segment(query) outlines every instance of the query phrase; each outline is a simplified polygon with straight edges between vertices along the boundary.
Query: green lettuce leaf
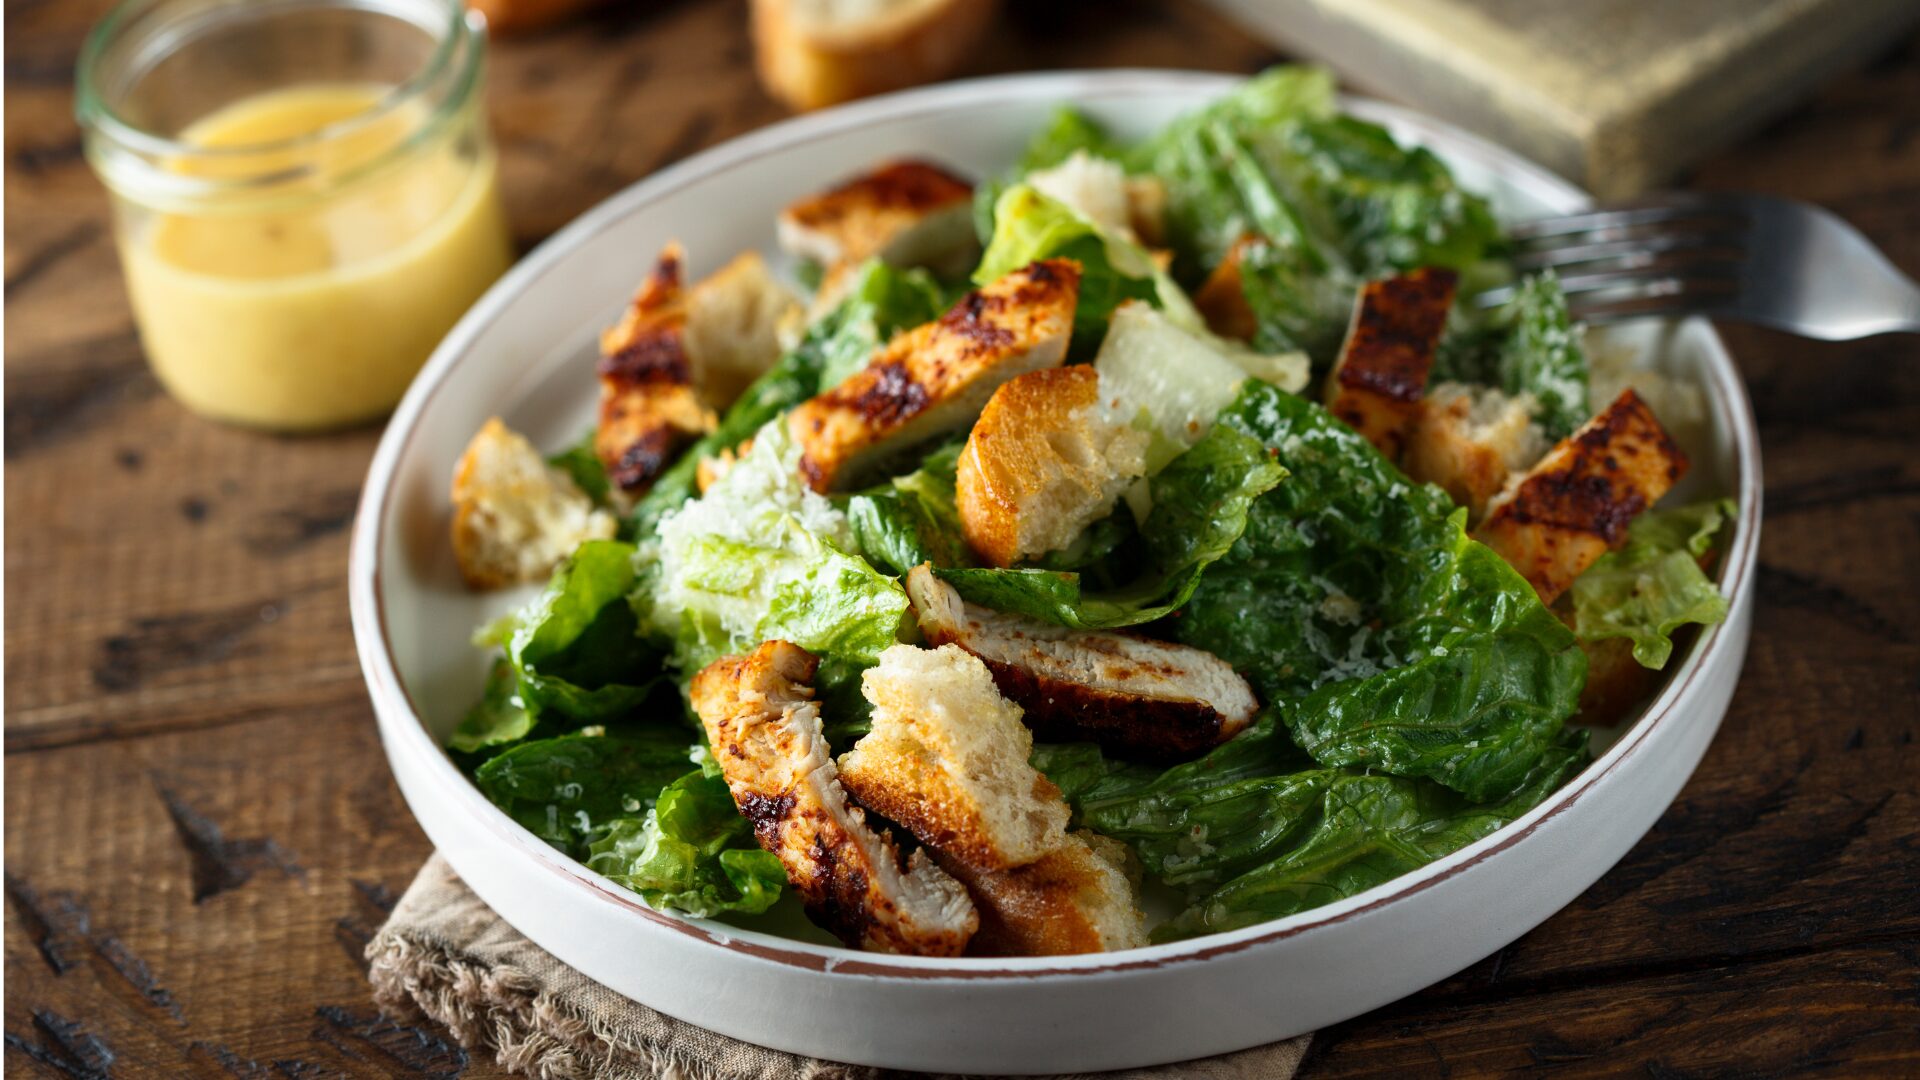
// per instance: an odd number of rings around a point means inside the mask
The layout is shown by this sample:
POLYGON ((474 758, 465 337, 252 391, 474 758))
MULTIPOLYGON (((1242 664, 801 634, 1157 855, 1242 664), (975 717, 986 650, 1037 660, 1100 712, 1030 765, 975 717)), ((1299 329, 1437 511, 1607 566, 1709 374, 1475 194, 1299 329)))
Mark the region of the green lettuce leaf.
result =
POLYGON ((976 185, 973 206, 975 229, 982 243, 988 243, 995 232, 995 208, 1002 193, 1030 173, 1058 166, 1078 152, 1119 162, 1125 153, 1101 124, 1071 106, 1061 106, 1051 117, 1048 124, 1033 135, 1015 165, 998 178, 985 180, 976 185))
POLYGON ((596 505, 607 505, 611 483, 594 446, 595 431, 589 430, 584 437, 565 450, 548 458, 549 464, 564 471, 582 491, 590 497, 596 505))
POLYGON ((1121 238, 1104 236, 1097 227, 1060 202, 1023 183, 1004 190, 995 207, 995 229, 973 280, 983 286, 1041 259, 1062 258, 1075 260, 1082 266, 1072 339, 1076 351, 1090 354, 1104 335, 1107 322, 1117 304, 1129 299, 1160 300, 1159 272, 1143 249, 1121 238))
POLYGON ((932 451, 919 468, 847 499, 846 511, 858 553, 875 567, 895 576, 903 576, 916 566, 929 562, 940 568, 972 566, 973 558, 962 533, 956 502, 957 460, 964 443, 955 442, 932 451))
POLYGON ((749 386, 721 418, 714 431, 695 443, 658 480, 629 515, 630 536, 651 537, 664 517, 698 495, 697 468, 699 460, 735 448, 774 418, 816 395, 865 363, 875 349, 897 332, 934 319, 947 307, 938 285, 924 270, 899 270, 876 259, 864 264, 841 305, 808 328, 800 343, 749 386))
POLYGON ((867 706, 859 690, 859 674, 897 639, 909 604, 900 584, 857 554, 857 533, 844 512, 806 486, 798 474, 799 447, 778 420, 756 434, 753 447, 708 493, 668 517, 658 529, 659 562, 633 600, 645 622, 673 640, 673 665, 684 682, 720 655, 742 652, 772 638, 789 640, 821 658, 815 682, 832 723, 828 738, 837 744, 864 729, 867 706))
POLYGON ((1262 240, 1243 248, 1240 267, 1242 292, 1256 320, 1252 348, 1264 353, 1300 352, 1309 356, 1314 372, 1324 374, 1336 361, 1346 335, 1360 282, 1344 269, 1317 270, 1298 249, 1262 240))
POLYGON ((750 825, 739 812, 724 780, 712 769, 686 773, 667 785, 645 817, 626 817, 613 822, 603 837, 593 843, 587 863, 591 869, 634 891, 655 908, 676 910, 694 917, 709 917, 727 912, 760 914, 777 902, 787 881, 779 858, 757 847, 750 825))
POLYGON ((505 645, 507 659, 518 678, 517 694, 523 707, 539 718, 554 713, 576 724, 619 718, 640 706, 662 672, 663 652, 643 634, 625 598, 635 584, 634 545, 612 540, 587 541, 557 568, 544 591, 527 605, 486 632, 492 642, 505 645))
POLYGON ((1577 705, 1586 663, 1570 631, 1542 605, 1522 577, 1464 532, 1464 518, 1435 487, 1411 484, 1363 438, 1315 404, 1251 381, 1216 425, 1242 431, 1272 450, 1294 477, 1255 502, 1239 542, 1206 572, 1172 628, 1178 640, 1212 651, 1246 675, 1303 747, 1322 765, 1363 767, 1438 781, 1475 800, 1502 799, 1519 785, 1577 705))
POLYGON ((1474 803, 1436 784, 1402 777, 1328 769, 1255 781, 1260 793, 1242 792, 1238 798, 1263 802, 1270 816, 1260 820, 1250 843, 1241 835, 1207 836, 1205 843, 1242 857, 1268 839, 1278 854, 1198 897, 1186 910, 1153 932, 1156 942, 1220 932, 1290 915, 1356 894, 1425 865, 1485 837, 1530 810, 1565 782, 1587 759, 1585 731, 1568 731, 1539 756, 1519 786, 1498 802, 1474 803))
POLYGON ((686 772, 690 758, 689 733, 675 726, 641 727, 623 735, 573 734, 521 743, 490 758, 474 771, 474 782, 487 797, 525 827, 555 847, 583 858, 589 844, 616 820, 645 812, 667 785, 686 772))
POLYGON ((481 700, 470 709, 448 740, 448 747, 461 753, 475 753, 490 747, 506 745, 526 737, 534 728, 534 717, 519 695, 518 679, 511 664, 503 657, 493 663, 481 700))
POLYGON ((1732 500, 1714 500, 1676 509, 1644 513, 1630 525, 1628 539, 1621 549, 1604 555, 1575 581, 1571 590, 1576 635, 1586 642, 1624 636, 1632 641, 1634 657, 1644 668, 1663 669, 1672 654, 1672 633, 1685 624, 1714 625, 1725 619, 1729 605, 1700 565, 1724 524, 1735 516, 1736 508, 1732 500))
POLYGON ((1116 589, 1083 595, 1081 573, 1038 569, 958 569, 938 571, 966 600, 995 610, 1017 613, 1075 628, 1106 628, 1134 625, 1159 619, 1183 604, 1194 591, 1207 567, 1227 553, 1246 525, 1250 506, 1287 476, 1259 441, 1231 428, 1216 426, 1190 449, 1176 457, 1149 481, 1153 507, 1137 529, 1153 570, 1116 589))
POLYGON ((1444 337, 1430 377, 1435 382, 1451 380, 1495 387, 1510 395, 1531 394, 1536 402, 1533 415, 1551 439, 1562 439, 1592 416, 1589 398, 1590 365, 1557 277, 1550 270, 1521 278, 1512 299, 1481 319, 1463 318, 1444 337))

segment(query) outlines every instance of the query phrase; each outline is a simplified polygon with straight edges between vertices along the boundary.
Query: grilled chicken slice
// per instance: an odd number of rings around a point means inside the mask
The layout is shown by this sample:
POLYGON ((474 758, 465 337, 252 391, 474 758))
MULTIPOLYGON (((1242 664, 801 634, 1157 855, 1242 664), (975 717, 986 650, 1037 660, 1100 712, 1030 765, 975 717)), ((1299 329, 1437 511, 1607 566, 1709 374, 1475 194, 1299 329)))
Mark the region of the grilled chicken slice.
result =
POLYGON ((1065 356, 1079 289, 1080 265, 1067 259, 1035 262, 967 295, 939 319, 900 334, 880 349, 865 368, 795 409, 789 417, 790 428, 803 451, 800 467, 805 480, 819 493, 860 481, 887 457, 931 438, 970 425, 999 385, 1029 371, 1058 366, 1065 356))
POLYGON ((1125 874, 1095 855, 1085 838, 1067 833, 1069 810, 1058 788, 1029 764, 1033 736, 1021 722, 1021 708, 1002 698, 982 661, 954 645, 931 650, 895 645, 863 677, 863 691, 872 705, 872 731, 839 761, 843 783, 862 805, 899 823, 930 849, 938 863, 970 888, 981 916, 981 933, 971 951, 1000 955, 1102 951, 1146 943, 1141 918, 1125 874))
POLYGON ((1598 557, 1625 540, 1630 520, 1655 503, 1684 475, 1689 462, 1644 402, 1630 388, 1599 414, 1553 448, 1532 470, 1493 500, 1474 537, 1492 548, 1533 585, 1544 603, 1552 604, 1598 557))
POLYGON ((925 266, 943 276, 960 276, 970 269, 979 247, 972 221, 972 184, 930 162, 905 160, 885 164, 822 193, 786 206, 778 218, 778 240, 788 253, 814 261, 831 273, 835 267, 849 267, 876 256, 894 266, 925 266))
POLYGON ((1538 461, 1546 449, 1546 436, 1533 421, 1531 395, 1509 396, 1496 389, 1443 382, 1432 388, 1420 404, 1406 439, 1401 465, 1412 479, 1439 484, 1457 503, 1468 507, 1471 521, 1478 522, 1484 515, 1489 501, 1502 490, 1511 474, 1525 470, 1538 461))
POLYGON ((1121 755, 1166 759, 1191 755, 1229 740, 1251 722, 1259 706, 1250 686, 1219 657, 1192 647, 1116 632, 1075 630, 967 604, 925 564, 909 572, 907 589, 921 633, 934 645, 955 644, 983 660, 1003 695, 1024 707, 1027 723, 1044 738, 1061 740, 1090 739, 1121 755))
POLYGON ((1212 332, 1222 337, 1242 341, 1251 341, 1258 328, 1257 319, 1245 295, 1241 268, 1245 250, 1259 239, 1250 233, 1238 239, 1193 295, 1193 302, 1212 332))
POLYGON ((724 657, 701 671, 692 682, 691 698, 738 807, 752 823, 759 845, 781 859, 791 883, 815 921, 851 946, 879 952, 934 956, 959 956, 977 928, 979 919, 963 887, 919 852, 904 866, 892 839, 869 828, 862 810, 849 804, 822 733, 819 709, 809 685, 818 661, 805 650, 784 641, 768 641, 747 655, 724 657))
POLYGON ((1146 450, 1151 436, 1124 423, 1116 410, 1102 407, 1099 372, 1089 364, 1029 372, 998 387, 973 427, 957 464, 957 508, 966 540, 983 561, 999 568, 1067 546, 1090 524, 1111 512, 1123 491, 1146 472, 1146 450))
POLYGON ((670 242, 639 289, 620 322, 602 335, 598 372, 601 384, 600 418, 595 437, 595 451, 615 488, 630 499, 643 495, 682 449, 712 429, 716 420, 697 392, 686 345, 687 306, 682 280, 685 253, 679 244, 670 242))
POLYGON ((1326 393, 1328 409, 1368 439, 1391 460, 1399 460, 1406 433, 1421 402, 1436 349, 1452 303, 1458 276, 1451 270, 1426 268, 1369 283, 1360 290, 1348 334, 1339 358, 1328 378, 1326 393))

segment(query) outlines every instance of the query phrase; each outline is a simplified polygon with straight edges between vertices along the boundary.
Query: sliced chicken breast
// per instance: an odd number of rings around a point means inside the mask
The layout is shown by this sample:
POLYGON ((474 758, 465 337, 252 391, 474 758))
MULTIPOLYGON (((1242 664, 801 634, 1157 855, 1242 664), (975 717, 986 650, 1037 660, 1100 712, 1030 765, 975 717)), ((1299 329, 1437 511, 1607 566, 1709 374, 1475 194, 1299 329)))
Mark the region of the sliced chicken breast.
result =
POLYGON ((934 437, 970 426, 995 390, 1006 381, 1030 371, 1058 366, 1065 356, 1079 289, 1080 266, 1071 260, 1047 260, 1031 264, 967 295, 939 319, 900 334, 880 349, 865 368, 795 409, 788 417, 790 429, 804 451, 799 468, 810 486, 822 493, 861 482, 888 458, 934 437))
POLYGON ((1359 291, 1353 317, 1341 354, 1328 378, 1326 393, 1328 409, 1372 442, 1388 459, 1397 461, 1424 392, 1437 345, 1445 328, 1458 277, 1452 270, 1423 268, 1395 277, 1370 282, 1359 291))
POLYGON ((877 257, 897 267, 925 266, 944 276, 960 276, 970 269, 979 245, 972 221, 972 184, 928 161, 904 160, 888 163, 819 194, 795 202, 784 209, 778 218, 778 240, 783 249, 798 257, 810 259, 829 271, 877 257))
POLYGON ((873 706, 871 732, 839 760, 843 782, 861 804, 901 824, 932 851, 939 864, 969 887, 980 913, 982 935, 971 951, 995 955, 1034 955, 1111 950, 1145 944, 1144 925, 1127 876, 1095 854, 1084 836, 1067 833, 1069 810, 1058 788, 1029 764, 1033 737, 1021 721, 1021 709, 1001 697, 981 660, 953 645, 933 650, 895 645, 863 677, 863 690, 873 706))
POLYGON ((1090 739, 1121 755, 1165 759, 1192 755, 1228 740, 1251 723, 1259 705, 1250 686, 1222 660, 1201 649, 1122 633, 1076 630, 966 604, 955 590, 923 565, 908 574, 907 589, 920 629, 931 644, 955 644, 984 661, 1001 693, 1024 708, 1027 725, 1047 739, 1090 739))
POLYGON ((710 431, 717 421, 695 388, 693 367, 686 349, 686 298, 682 283, 684 252, 678 243, 669 243, 640 287, 620 322, 602 335, 598 369, 602 399, 594 449, 615 488, 630 499, 644 494, 684 447, 710 431))
POLYGON ((737 805, 753 825, 758 844, 781 859, 790 882, 815 921, 851 946, 889 954, 959 956, 978 926, 978 916, 962 886, 919 851, 905 865, 890 838, 869 828, 861 809, 849 804, 822 732, 819 709, 808 684, 817 668, 817 658, 791 643, 770 640, 744 656, 727 656, 703 669, 694 679, 690 696, 737 805))
POLYGON ((1544 603, 1551 604, 1601 555, 1624 541, 1629 523, 1668 491, 1686 473, 1688 460, 1644 402, 1629 388, 1599 414, 1554 447, 1533 469, 1493 500, 1474 537, 1492 548, 1533 585, 1544 603))

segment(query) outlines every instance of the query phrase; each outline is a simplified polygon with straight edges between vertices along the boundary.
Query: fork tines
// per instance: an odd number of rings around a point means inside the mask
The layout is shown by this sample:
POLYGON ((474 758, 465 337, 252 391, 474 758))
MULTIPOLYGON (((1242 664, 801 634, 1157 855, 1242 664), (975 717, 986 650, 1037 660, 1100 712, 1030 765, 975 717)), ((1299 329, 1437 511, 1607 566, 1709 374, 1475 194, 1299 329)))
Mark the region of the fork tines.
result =
MULTIPOLYGON (((1558 274, 1574 316, 1595 323, 1686 311, 1710 310, 1737 297, 1749 251, 1750 213, 1741 198, 1680 194, 1655 197, 1606 209, 1519 224, 1508 230, 1514 244, 1514 267, 1524 273, 1550 269, 1558 274)), ((1506 302, 1514 293, 1510 287, 1483 292, 1478 301, 1485 307, 1506 302)))

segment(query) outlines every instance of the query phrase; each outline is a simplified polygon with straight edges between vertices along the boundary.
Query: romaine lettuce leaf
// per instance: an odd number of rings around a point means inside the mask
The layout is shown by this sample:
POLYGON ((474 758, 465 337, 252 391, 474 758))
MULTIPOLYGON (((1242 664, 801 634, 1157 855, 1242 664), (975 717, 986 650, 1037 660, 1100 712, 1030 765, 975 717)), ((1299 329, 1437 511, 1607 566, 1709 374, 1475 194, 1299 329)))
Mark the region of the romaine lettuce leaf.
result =
POLYGON ((680 911, 694 917, 709 917, 726 912, 761 914, 777 901, 787 881, 779 858, 759 848, 746 819, 740 814, 724 780, 711 768, 684 774, 666 786, 644 817, 630 816, 613 822, 605 835, 593 843, 587 863, 591 869, 640 894, 653 907, 680 911))
POLYGON ((510 744, 527 736, 534 726, 534 717, 519 695, 519 682, 511 664, 505 658, 498 658, 491 667, 481 700, 470 709, 448 740, 448 747, 462 753, 475 753, 490 747, 510 744))
MULTIPOLYGON (((1354 895, 1418 868, 1481 839, 1524 814, 1553 792, 1587 761, 1585 731, 1568 730, 1540 755, 1520 783, 1500 801, 1476 804, 1432 782, 1342 770, 1311 771, 1254 782, 1238 798, 1263 803, 1270 816, 1259 819, 1253 843, 1244 843, 1245 833, 1205 837, 1203 842, 1217 853, 1242 855, 1276 833, 1278 854, 1196 898, 1192 905, 1153 933, 1157 942, 1228 930, 1278 918, 1354 895)), ((1214 857, 1211 853, 1193 856, 1202 865, 1214 857)))
POLYGON ((638 707, 662 673, 663 653, 643 634, 625 598, 635 584, 634 545, 612 539, 586 541, 557 568, 542 594, 483 633, 481 643, 501 644, 517 677, 519 703, 536 717, 558 714, 573 726, 620 717, 638 707))
POLYGON ((962 532, 956 502, 957 460, 965 443, 953 442, 930 453, 919 468, 847 499, 846 511, 858 553, 875 567, 895 576, 903 576, 916 566, 929 562, 940 569, 973 566, 973 557, 962 532))
POLYGON ((1023 183, 1006 189, 996 204, 995 229, 973 280, 983 286, 1043 258, 1075 259, 1082 267, 1072 340, 1077 352, 1090 352, 1104 336, 1107 321, 1116 306, 1127 299, 1158 300, 1159 294, 1158 270, 1142 248, 1121 238, 1103 236, 1096 226, 1062 203, 1023 183))
POLYGON ((998 178, 985 180, 976 185, 973 207, 976 232, 983 245, 990 241, 995 231, 995 208, 1002 193, 1030 173, 1060 165, 1077 152, 1084 152, 1094 157, 1120 161, 1125 153, 1101 124, 1071 106, 1061 106, 1052 116, 1047 126, 1035 133, 1012 168, 998 178))
POLYGON ((475 769, 474 782, 487 797, 543 840, 577 857, 585 856, 588 844, 619 818, 640 814, 650 807, 666 785, 687 772, 690 756, 690 733, 676 725, 639 727, 622 735, 572 734, 522 743, 492 757, 475 769))
POLYGON ((1430 377, 1433 382, 1451 380, 1495 387, 1510 395, 1530 394, 1534 402, 1534 418, 1552 440, 1564 438, 1593 415, 1589 403, 1590 364, 1557 277, 1551 270, 1521 278, 1512 299, 1479 319, 1459 317, 1443 339, 1430 377))
POLYGON ((1313 371, 1322 374, 1331 369, 1344 342, 1360 282, 1341 267, 1316 270, 1299 248, 1290 248, 1262 239, 1242 249, 1240 268, 1242 293, 1256 321, 1251 346, 1262 353, 1300 352, 1309 357, 1313 371))
POLYGON ((713 432, 696 442, 660 478, 629 515, 630 536, 651 537, 664 516, 698 495, 697 468, 701 459, 736 447, 777 416, 807 400, 865 363, 875 349, 897 332, 934 319, 947 307, 937 283, 923 270, 900 270, 875 259, 860 267, 859 276, 839 306, 808 328, 800 343, 746 389, 724 415, 713 432))
POLYGON ((610 483, 606 470, 594 447, 595 431, 589 430, 579 441, 559 453, 548 458, 548 464, 564 471, 582 491, 598 505, 606 505, 609 497, 610 483))
POLYGON ((1172 629, 1177 639, 1220 655, 1250 680, 1303 747, 1323 766, 1351 765, 1436 780, 1476 800, 1501 799, 1514 790, 1575 709, 1586 665, 1570 631, 1542 605, 1523 579, 1488 549, 1464 535, 1464 518, 1438 489, 1409 482, 1364 439, 1313 403, 1251 381, 1215 427, 1237 429, 1270 448, 1294 477, 1255 503, 1240 541, 1205 573, 1172 629))
POLYGON ((1259 441, 1232 428, 1216 427, 1190 449, 1175 458, 1150 481, 1152 508, 1138 529, 1152 570, 1117 589, 1083 594, 1081 573, 1039 569, 954 569, 938 571, 967 601, 996 610, 1026 615, 1073 628, 1106 628, 1134 625, 1159 619, 1184 603, 1200 582, 1204 569, 1227 553, 1246 525, 1250 505, 1287 476, 1259 441))
POLYGON ((674 641, 674 665, 683 681, 716 658, 777 638, 793 642, 822 659, 815 683, 835 720, 834 739, 858 729, 866 716, 857 678, 898 635, 909 603, 899 583, 854 553, 857 539, 845 513, 803 484, 797 470, 799 448, 781 422, 775 420, 756 434, 752 450, 703 496, 667 518, 658 529, 659 562, 634 599, 648 623, 674 641))
POLYGON ((1621 549, 1604 555, 1574 582, 1571 591, 1576 634, 1586 642, 1621 636, 1632 640, 1634 657, 1644 668, 1663 669, 1672 654, 1672 632, 1685 624, 1712 625, 1726 618, 1728 604, 1700 565, 1725 522, 1732 519, 1737 509, 1731 500, 1715 500, 1670 510, 1646 512, 1630 524, 1628 539, 1621 549))

